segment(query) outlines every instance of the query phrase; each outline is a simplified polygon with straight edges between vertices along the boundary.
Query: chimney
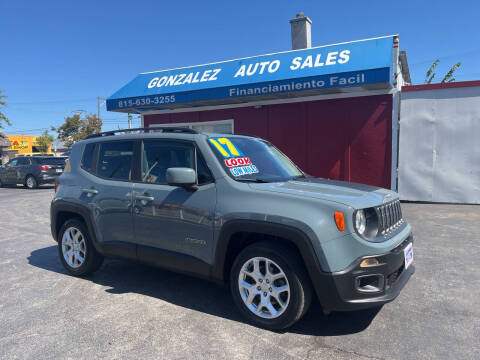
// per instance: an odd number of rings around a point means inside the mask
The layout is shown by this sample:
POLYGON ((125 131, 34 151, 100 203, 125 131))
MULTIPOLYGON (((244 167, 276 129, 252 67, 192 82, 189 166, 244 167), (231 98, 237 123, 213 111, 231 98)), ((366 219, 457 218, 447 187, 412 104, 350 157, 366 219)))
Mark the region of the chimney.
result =
POLYGON ((302 12, 297 14, 295 19, 290 20, 291 28, 292 50, 300 49, 311 48, 311 27, 312 21, 302 12))

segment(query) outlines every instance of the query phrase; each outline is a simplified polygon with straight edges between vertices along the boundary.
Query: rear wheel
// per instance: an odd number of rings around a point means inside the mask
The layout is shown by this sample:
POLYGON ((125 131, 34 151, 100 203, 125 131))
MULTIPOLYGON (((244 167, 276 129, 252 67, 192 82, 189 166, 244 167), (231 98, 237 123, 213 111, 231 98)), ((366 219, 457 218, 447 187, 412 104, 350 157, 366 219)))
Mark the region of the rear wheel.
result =
POLYGON ((25 180, 25 186, 29 189, 36 189, 38 187, 38 183, 34 176, 30 175, 28 175, 25 180))
POLYGON ((268 242, 255 244, 244 249, 238 256, 233 264, 230 279, 231 291, 235 302, 241 312, 249 321, 258 326, 273 330, 286 328, 292 325, 304 315, 311 303, 311 285, 300 258, 290 249, 281 245, 268 242))
POLYGON ((77 219, 71 219, 65 222, 60 230, 58 240, 58 249, 60 260, 67 271, 73 275, 78 276, 86 275, 99 269, 103 262, 103 256, 97 252, 93 245, 87 229, 83 222, 77 219))

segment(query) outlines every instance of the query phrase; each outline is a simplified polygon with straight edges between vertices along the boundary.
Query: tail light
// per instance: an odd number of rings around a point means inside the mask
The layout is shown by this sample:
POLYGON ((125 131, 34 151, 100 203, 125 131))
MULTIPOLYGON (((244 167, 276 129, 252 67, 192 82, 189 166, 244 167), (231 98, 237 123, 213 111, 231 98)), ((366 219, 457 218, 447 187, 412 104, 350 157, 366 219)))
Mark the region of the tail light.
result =
POLYGON ((57 193, 58 189, 60 186, 58 178, 56 178, 55 181, 55 193, 57 193))
POLYGON ((44 170, 48 170, 52 168, 50 165, 39 165, 39 169, 44 170))

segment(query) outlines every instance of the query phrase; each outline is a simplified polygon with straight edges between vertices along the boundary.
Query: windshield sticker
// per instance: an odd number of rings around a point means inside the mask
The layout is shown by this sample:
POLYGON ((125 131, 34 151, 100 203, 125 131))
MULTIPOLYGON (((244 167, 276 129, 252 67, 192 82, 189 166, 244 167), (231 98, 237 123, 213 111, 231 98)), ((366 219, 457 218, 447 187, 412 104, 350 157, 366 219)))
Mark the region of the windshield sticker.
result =
POLYGON ((248 175, 252 174, 259 173, 259 171, 255 165, 251 165, 247 166, 244 166, 232 168, 230 168, 230 173, 231 171, 232 175, 236 177, 241 176, 248 175))
POLYGON ((224 161, 226 166, 230 168, 233 167, 240 166, 251 165, 251 162, 249 157, 238 157, 240 158, 235 158, 225 159, 224 161))
POLYGON ((210 138, 208 139, 220 153, 223 157, 227 158, 238 157, 242 157, 244 156, 243 152, 238 149, 228 138, 223 137, 221 138, 210 138))

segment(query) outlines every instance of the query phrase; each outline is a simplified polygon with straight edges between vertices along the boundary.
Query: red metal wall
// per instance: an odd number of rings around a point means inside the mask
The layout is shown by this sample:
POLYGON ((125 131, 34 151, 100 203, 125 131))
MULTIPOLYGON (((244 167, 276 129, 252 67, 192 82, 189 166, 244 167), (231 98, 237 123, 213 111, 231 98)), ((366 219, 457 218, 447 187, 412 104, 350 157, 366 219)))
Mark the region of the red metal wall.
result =
POLYGON ((350 181, 390 188, 391 169, 392 123, 392 95, 377 95, 339 99, 334 99, 263 106, 257 109, 253 107, 244 107, 215 110, 155 115, 146 115, 144 119, 145 125, 167 123, 197 122, 234 119, 234 130, 236 134, 253 134, 270 141, 285 153, 305 171, 313 176, 350 181))

